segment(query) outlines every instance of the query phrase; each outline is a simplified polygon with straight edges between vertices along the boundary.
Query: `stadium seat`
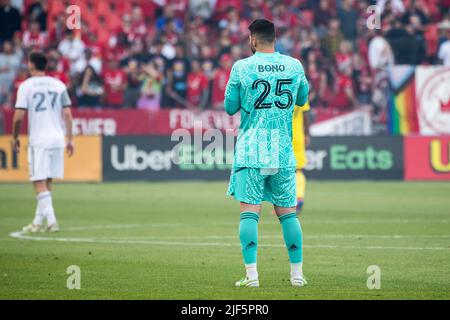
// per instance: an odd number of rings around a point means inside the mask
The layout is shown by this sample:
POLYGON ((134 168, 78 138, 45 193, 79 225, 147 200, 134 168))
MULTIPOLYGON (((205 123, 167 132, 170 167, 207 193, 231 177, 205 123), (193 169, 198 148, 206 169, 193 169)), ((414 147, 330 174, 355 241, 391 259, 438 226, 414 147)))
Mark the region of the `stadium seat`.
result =
POLYGON ((124 14, 126 12, 130 12, 132 8, 132 3, 131 3, 127 1, 123 1, 119 0, 120 1, 114 1, 115 3, 120 16, 124 14))
POLYGON ((115 15, 111 15, 113 16, 108 17, 107 22, 106 20, 108 30, 112 31, 112 32, 120 28, 121 24, 121 20, 119 16, 115 15))
POLYGON ((95 3, 95 11, 99 14, 101 14, 108 17, 109 18, 110 17, 114 15, 111 12, 111 6, 109 1, 98 1, 96 2, 95 3))
POLYGON ((65 7, 63 3, 58 1, 51 1, 49 5, 49 16, 52 16, 60 14, 61 12, 65 12, 65 7))

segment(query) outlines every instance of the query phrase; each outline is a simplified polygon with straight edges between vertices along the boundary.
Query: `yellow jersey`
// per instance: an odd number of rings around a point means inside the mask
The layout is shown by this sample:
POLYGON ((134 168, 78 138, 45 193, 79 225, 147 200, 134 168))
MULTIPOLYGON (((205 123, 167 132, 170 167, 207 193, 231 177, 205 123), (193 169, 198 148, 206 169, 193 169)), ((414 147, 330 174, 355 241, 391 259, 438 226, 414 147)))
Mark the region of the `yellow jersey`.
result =
POLYGON ((307 162, 305 141, 304 128, 303 113, 310 111, 310 106, 308 101, 303 107, 295 106, 294 110, 293 119, 293 148, 297 163, 297 168, 302 169, 306 166, 307 162))

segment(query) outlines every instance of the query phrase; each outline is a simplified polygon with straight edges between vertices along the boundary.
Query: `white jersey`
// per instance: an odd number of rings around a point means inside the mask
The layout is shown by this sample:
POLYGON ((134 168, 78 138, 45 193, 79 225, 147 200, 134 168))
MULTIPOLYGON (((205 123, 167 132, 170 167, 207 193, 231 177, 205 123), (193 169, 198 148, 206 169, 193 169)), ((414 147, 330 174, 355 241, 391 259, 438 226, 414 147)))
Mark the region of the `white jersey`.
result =
POLYGON ((49 149, 65 147, 65 127, 63 117, 63 107, 71 107, 71 102, 65 85, 60 81, 54 78, 47 76, 41 76, 37 77, 31 77, 21 84, 18 90, 16 106, 17 109, 25 109, 28 113, 28 126, 29 142, 30 146, 49 149))

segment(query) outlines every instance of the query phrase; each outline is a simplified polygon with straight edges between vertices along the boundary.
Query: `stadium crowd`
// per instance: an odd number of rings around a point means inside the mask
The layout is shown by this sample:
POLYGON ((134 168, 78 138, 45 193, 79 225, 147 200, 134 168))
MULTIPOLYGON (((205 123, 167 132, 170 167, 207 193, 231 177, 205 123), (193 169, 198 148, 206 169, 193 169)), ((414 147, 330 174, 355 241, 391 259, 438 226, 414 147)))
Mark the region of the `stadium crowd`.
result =
POLYGON ((136 0, 132 1, 110 0, 95 1, 91 0, 0 0, 0 105, 13 105, 16 88, 27 77, 25 56, 32 50, 43 50, 49 57, 48 73, 67 84, 78 108, 110 107, 157 110, 161 108, 222 109, 224 92, 233 62, 251 54, 249 50, 247 25, 255 18, 266 17, 274 21, 278 29, 277 51, 302 59, 311 86, 310 105, 336 111, 349 110, 364 105, 371 105, 377 115, 382 113, 388 85, 385 69, 393 64, 444 64, 450 67, 450 0, 272 0, 136 0), (380 28, 367 28, 367 22, 373 13, 367 10, 370 5, 376 5, 381 15, 380 28), (76 16, 69 16, 65 10, 72 4, 80 8, 81 28, 67 29, 67 21, 77 24, 76 16))

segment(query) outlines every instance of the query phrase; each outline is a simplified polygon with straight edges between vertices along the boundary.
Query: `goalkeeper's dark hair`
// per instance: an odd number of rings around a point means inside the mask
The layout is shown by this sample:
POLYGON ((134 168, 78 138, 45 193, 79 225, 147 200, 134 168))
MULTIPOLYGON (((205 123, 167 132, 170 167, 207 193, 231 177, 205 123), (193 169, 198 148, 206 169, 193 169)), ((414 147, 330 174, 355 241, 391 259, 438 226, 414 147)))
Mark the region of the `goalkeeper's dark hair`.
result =
POLYGON ((29 55, 29 60, 34 66, 38 71, 45 71, 47 66, 48 61, 46 56, 44 53, 40 52, 31 52, 29 55))
POLYGON ((275 25, 270 21, 266 19, 257 19, 252 22, 248 28, 250 32, 251 36, 255 37, 261 41, 262 42, 268 44, 275 42, 276 35, 275 30, 275 25))

